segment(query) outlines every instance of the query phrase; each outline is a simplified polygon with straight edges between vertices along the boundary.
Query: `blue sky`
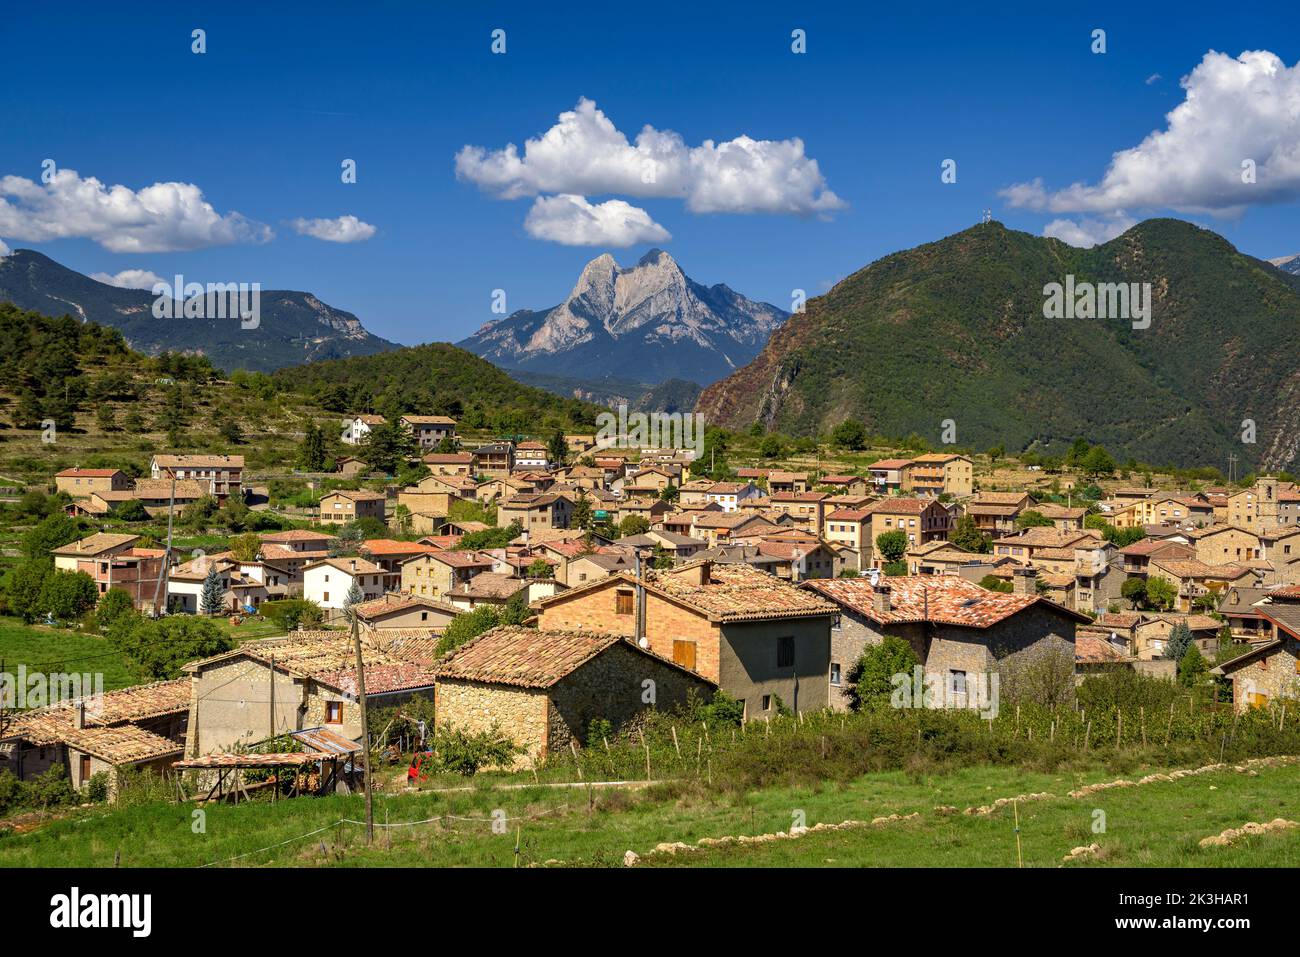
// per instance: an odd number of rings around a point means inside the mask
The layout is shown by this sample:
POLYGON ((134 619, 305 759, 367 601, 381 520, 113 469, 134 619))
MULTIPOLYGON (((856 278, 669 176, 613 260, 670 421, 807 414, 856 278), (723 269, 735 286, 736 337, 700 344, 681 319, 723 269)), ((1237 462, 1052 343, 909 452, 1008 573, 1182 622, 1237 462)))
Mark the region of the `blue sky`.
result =
MULTIPOLYGON (((992 15, 971 7, 926 5, 910 12, 808 10, 803 4, 748 4, 720 14, 709 3, 556 7, 531 4, 314 4, 232 14, 218 5, 138 4, 132 16, 103 4, 22 5, 5 13, 0 174, 40 183, 42 162, 136 192, 157 182, 193 184, 220 222, 195 227, 181 211, 150 232, 149 251, 120 251, 102 220, 86 227, 74 190, 0 217, 0 238, 9 248, 35 248, 81 272, 114 274, 134 269, 199 281, 257 281, 267 288, 301 288, 359 316, 374 333, 402 343, 460 339, 491 318, 492 290, 505 289, 509 309, 549 307, 564 298, 584 263, 605 251, 630 264, 654 244, 669 250, 692 278, 787 307, 794 287, 813 294, 881 256, 973 225, 985 207, 1010 226, 1040 234, 1052 221, 1092 221, 1094 230, 1153 215, 1179 215, 1218 230, 1245 252, 1266 258, 1300 252, 1295 179, 1256 156, 1269 183, 1229 210, 1172 212, 1165 199, 1195 208, 1207 190, 1197 169, 1161 171, 1156 184, 1090 192, 1070 210, 1064 187, 1103 182, 1113 153, 1139 145, 1187 95, 1179 84, 1213 49, 1234 58, 1246 50, 1268 50, 1292 69, 1300 58, 1300 28, 1283 16, 1219 16, 1184 4, 1140 11, 1133 3, 1058 14, 1027 5, 992 15), (505 199, 455 175, 455 155, 467 143, 494 150, 544 133, 586 97, 629 139, 647 125, 679 133, 687 148, 741 137, 778 142, 798 138, 841 208, 819 214, 693 210, 678 197, 591 193, 588 202, 627 201, 672 238, 626 246, 570 245, 533 237, 524 226, 535 196, 505 199), (291 221, 348 215, 375 228, 362 242, 329 242, 296 233, 291 221), (1000 191, 1040 178, 1042 195, 1013 201, 1000 191), (344 158, 358 162, 357 184, 339 181, 344 158), (957 160, 957 183, 940 182, 940 163, 957 160), (807 53, 790 52, 794 28, 807 30, 807 53), (207 53, 190 52, 194 28, 206 30, 207 53), (1090 52, 1094 28, 1106 30, 1106 54, 1090 52), (495 28, 506 30, 506 54, 490 52, 495 28)), ((1210 162, 1191 155, 1212 139, 1218 160, 1249 148, 1300 147, 1295 129, 1238 129, 1229 121, 1189 135, 1196 148, 1162 153, 1169 165, 1210 162)))

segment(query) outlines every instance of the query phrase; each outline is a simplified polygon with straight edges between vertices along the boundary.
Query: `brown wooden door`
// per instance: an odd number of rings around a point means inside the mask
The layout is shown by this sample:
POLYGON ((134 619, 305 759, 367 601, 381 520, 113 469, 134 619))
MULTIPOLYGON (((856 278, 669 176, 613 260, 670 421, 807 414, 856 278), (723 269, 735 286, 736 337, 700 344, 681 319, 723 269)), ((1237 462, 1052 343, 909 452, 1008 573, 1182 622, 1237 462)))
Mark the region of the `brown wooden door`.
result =
POLYGON ((673 647, 673 662, 695 671, 696 668, 696 645, 695 641, 674 640, 673 647))

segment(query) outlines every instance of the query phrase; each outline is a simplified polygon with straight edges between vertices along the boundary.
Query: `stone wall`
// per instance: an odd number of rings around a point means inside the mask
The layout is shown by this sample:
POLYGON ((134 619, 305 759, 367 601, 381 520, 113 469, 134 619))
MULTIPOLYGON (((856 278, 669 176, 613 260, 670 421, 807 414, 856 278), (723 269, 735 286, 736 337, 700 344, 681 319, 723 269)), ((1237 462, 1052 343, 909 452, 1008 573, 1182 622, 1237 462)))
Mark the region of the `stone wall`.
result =
POLYGON ((1297 671, 1297 663, 1300 659, 1300 643, 1288 636, 1284 636, 1282 646, 1230 672, 1233 683, 1235 708, 1239 711, 1243 711, 1255 705, 1264 706, 1280 698, 1300 698, 1300 675, 1297 671))
POLYGON ((636 725, 640 717, 651 707, 666 711, 686 702, 692 690, 705 703, 712 697, 713 686, 705 680, 636 650, 625 643, 613 645, 566 677, 550 690, 547 740, 550 753, 566 750, 571 740, 580 746, 585 743, 591 720, 597 719, 609 720, 615 731, 636 725), (645 701, 647 680, 653 681, 653 703, 645 701))
POLYGON ((548 739, 547 727, 548 699, 542 690, 443 678, 436 684, 435 711, 439 727, 450 725, 469 733, 489 732, 493 727, 509 735, 526 752, 514 762, 514 769, 529 767, 534 761, 540 763, 546 754, 548 739))

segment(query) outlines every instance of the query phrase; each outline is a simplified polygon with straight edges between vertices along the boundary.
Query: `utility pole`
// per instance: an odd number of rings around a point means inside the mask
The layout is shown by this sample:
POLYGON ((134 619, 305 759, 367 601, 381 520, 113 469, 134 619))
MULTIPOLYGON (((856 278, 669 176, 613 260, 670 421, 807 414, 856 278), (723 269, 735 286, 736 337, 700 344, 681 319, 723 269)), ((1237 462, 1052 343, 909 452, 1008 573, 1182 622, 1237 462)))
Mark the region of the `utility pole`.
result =
POLYGON ((273 653, 270 658, 270 684, 269 707, 270 726, 269 737, 274 738, 276 734, 275 705, 275 657, 273 653))
POLYGON ((168 531, 165 552, 155 587, 153 617, 156 618, 161 616, 159 609, 159 593, 164 579, 168 574, 171 560, 172 548, 173 522, 176 482, 175 472, 173 471, 169 497, 168 522, 168 531))
POLYGON ((357 693, 360 705, 362 732, 362 747, 367 836, 367 844, 373 843, 374 825, 371 783, 370 748, 368 729, 368 719, 364 675, 364 666, 359 631, 357 614, 354 609, 348 609, 352 622, 351 628, 356 660, 357 682, 357 693))

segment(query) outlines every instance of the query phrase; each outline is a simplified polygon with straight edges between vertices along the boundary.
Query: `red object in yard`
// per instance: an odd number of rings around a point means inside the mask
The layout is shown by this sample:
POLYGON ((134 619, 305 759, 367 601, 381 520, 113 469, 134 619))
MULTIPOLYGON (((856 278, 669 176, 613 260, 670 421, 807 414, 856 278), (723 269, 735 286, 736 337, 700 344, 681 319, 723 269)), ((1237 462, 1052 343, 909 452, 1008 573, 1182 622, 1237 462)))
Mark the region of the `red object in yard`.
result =
POLYGON ((238 615, 232 615, 229 619, 229 623, 234 626, 239 626, 242 622, 242 618, 238 615))
POLYGON ((427 777, 433 760, 433 751, 417 752, 408 770, 408 781, 419 782, 427 777))

